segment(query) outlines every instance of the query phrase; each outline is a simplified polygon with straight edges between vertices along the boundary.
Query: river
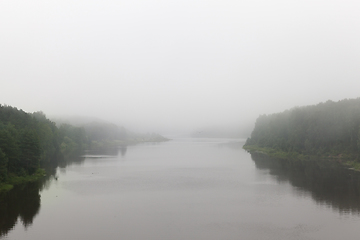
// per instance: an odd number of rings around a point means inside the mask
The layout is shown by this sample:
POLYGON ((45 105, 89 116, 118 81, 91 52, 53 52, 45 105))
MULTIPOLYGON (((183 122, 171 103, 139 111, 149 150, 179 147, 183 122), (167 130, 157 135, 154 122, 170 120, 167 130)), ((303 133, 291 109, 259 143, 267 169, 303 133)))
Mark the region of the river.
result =
POLYGON ((118 150, 104 153, 89 153, 85 156, 61 163, 41 182, 18 187, 6 194, 2 194, 0 200, 0 239, 13 240, 96 240, 100 239, 147 240, 169 239, 174 240, 251 239, 255 240, 268 239, 295 239, 358 239, 360 235, 360 178, 358 173, 343 168, 336 163, 292 161, 269 159, 261 155, 251 155, 242 149, 243 141, 231 139, 177 139, 168 142, 142 144, 124 147, 118 150))

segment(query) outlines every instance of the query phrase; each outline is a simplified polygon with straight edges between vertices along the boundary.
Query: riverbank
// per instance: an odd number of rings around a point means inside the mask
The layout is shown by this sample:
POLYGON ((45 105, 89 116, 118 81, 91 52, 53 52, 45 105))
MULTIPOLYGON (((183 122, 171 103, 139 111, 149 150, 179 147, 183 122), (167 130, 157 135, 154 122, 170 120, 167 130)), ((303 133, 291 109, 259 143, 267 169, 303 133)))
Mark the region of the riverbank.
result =
POLYGON ((255 152, 264 154, 270 157, 278 158, 282 159, 299 160, 322 160, 335 161, 340 163, 351 170, 360 171, 360 163, 355 160, 357 156, 350 155, 350 154, 328 155, 311 155, 301 154, 297 152, 285 152, 277 149, 262 147, 260 147, 256 145, 244 145, 243 148, 244 149, 250 153, 255 152))
MULTIPOLYGON (((67 154, 63 153, 64 157, 68 156, 77 155, 81 155, 81 151, 94 151, 110 149, 117 149, 124 146, 133 145, 150 142, 152 143, 159 142, 170 141, 171 139, 166 138, 162 136, 154 134, 149 137, 145 138, 136 138, 123 141, 115 140, 110 141, 110 140, 97 141, 93 141, 89 149, 83 150, 76 149, 72 152, 67 154)), ((12 173, 9 174, 6 182, 0 183, 0 192, 5 192, 10 190, 16 185, 24 184, 24 183, 37 181, 42 177, 46 175, 45 169, 38 169, 33 175, 27 176, 18 176, 12 173)))
POLYGON ((170 141, 171 139, 166 138, 162 136, 158 135, 158 136, 151 138, 136 138, 125 140, 108 140, 96 141, 92 141, 88 148, 84 151, 102 150, 107 149, 116 148, 143 143, 152 143, 170 141))
POLYGON ((46 175, 46 173, 44 169, 39 168, 34 174, 26 176, 18 176, 14 174, 10 174, 8 177, 8 178, 7 182, 1 183, 0 184, 0 192, 5 192, 10 190, 16 185, 24 184, 25 183, 30 182, 34 182, 46 175))

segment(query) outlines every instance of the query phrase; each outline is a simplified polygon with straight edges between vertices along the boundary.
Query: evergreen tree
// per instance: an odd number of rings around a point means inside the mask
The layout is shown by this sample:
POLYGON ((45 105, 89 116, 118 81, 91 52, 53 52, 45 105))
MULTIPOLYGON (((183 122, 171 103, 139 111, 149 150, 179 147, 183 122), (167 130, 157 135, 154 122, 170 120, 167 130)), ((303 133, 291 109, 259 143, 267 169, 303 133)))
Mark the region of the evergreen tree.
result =
POLYGON ((37 134, 34 130, 27 129, 22 131, 21 136, 20 144, 21 154, 21 166, 28 174, 32 174, 37 170, 39 166, 40 154, 40 147, 39 138, 37 134))
POLYGON ((10 124, 9 124, 5 126, 3 125, 0 129, 0 147, 6 156, 8 160, 7 169, 8 167, 8 172, 19 173, 21 169, 20 164, 21 166, 20 159, 21 151, 20 151, 18 143, 18 134, 14 126, 10 124))
POLYGON ((4 182, 7 178, 7 168, 8 160, 5 154, 0 147, 0 182, 4 182))
POLYGON ((360 98, 356 99, 347 99, 337 102, 328 101, 314 106, 297 107, 281 113, 260 116, 256 121, 255 127, 249 139, 247 140, 246 145, 256 145, 260 147, 265 147, 277 149, 286 152, 296 152, 301 154, 316 155, 336 155, 343 154, 360 155, 360 98))

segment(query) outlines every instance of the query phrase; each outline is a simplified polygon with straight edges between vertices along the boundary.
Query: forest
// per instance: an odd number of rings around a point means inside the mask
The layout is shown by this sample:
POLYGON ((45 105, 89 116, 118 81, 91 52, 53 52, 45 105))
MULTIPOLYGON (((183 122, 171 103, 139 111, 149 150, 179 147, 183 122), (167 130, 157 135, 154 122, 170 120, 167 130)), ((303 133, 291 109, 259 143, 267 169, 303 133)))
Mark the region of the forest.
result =
POLYGON ((41 112, 28 113, 13 107, 4 105, 0 105, 0 183, 13 183, 26 177, 35 174, 39 169, 40 163, 48 162, 60 156, 84 149, 90 141, 85 134, 84 129, 68 125, 64 125, 57 127, 55 123, 46 118, 45 114, 41 112))
POLYGON ((169 140, 157 134, 136 134, 114 124, 102 122, 93 122, 78 126, 64 123, 58 124, 48 119, 43 112, 27 113, 17 108, 5 105, 0 105, 0 190, 5 186, 11 188, 13 184, 35 179, 34 175, 44 175, 45 173, 41 171, 40 166, 60 158, 81 154, 85 150, 96 150, 108 148, 113 148, 131 143, 154 141, 164 141, 169 140))
POLYGON ((355 99, 345 99, 337 102, 329 101, 315 105, 294 108, 280 113, 259 116, 256 121, 254 129, 243 147, 248 150, 258 150, 275 153, 286 157, 293 156, 310 156, 343 159, 350 159, 355 163, 359 160, 360 146, 360 98, 355 99))

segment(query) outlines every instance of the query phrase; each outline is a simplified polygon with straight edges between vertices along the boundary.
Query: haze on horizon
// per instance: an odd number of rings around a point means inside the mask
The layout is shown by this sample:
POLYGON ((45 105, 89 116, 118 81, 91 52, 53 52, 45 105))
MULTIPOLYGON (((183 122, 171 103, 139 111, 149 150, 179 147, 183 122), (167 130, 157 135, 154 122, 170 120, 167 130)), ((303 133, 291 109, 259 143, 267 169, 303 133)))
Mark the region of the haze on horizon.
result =
POLYGON ((330 100, 337 101, 342 99, 359 97, 360 79, 360 1, 323 0, 303 1, 274 0, 236 1, 201 1, 197 0, 167 1, 117 1, 113 0, 93 1, 84 0, 72 1, 0 1, 0 103, 10 105, 29 112, 42 111, 49 116, 83 116, 96 117, 134 129, 163 132, 180 131, 191 131, 198 128, 212 126, 251 126, 259 115, 280 112, 295 106, 311 105, 330 100))

